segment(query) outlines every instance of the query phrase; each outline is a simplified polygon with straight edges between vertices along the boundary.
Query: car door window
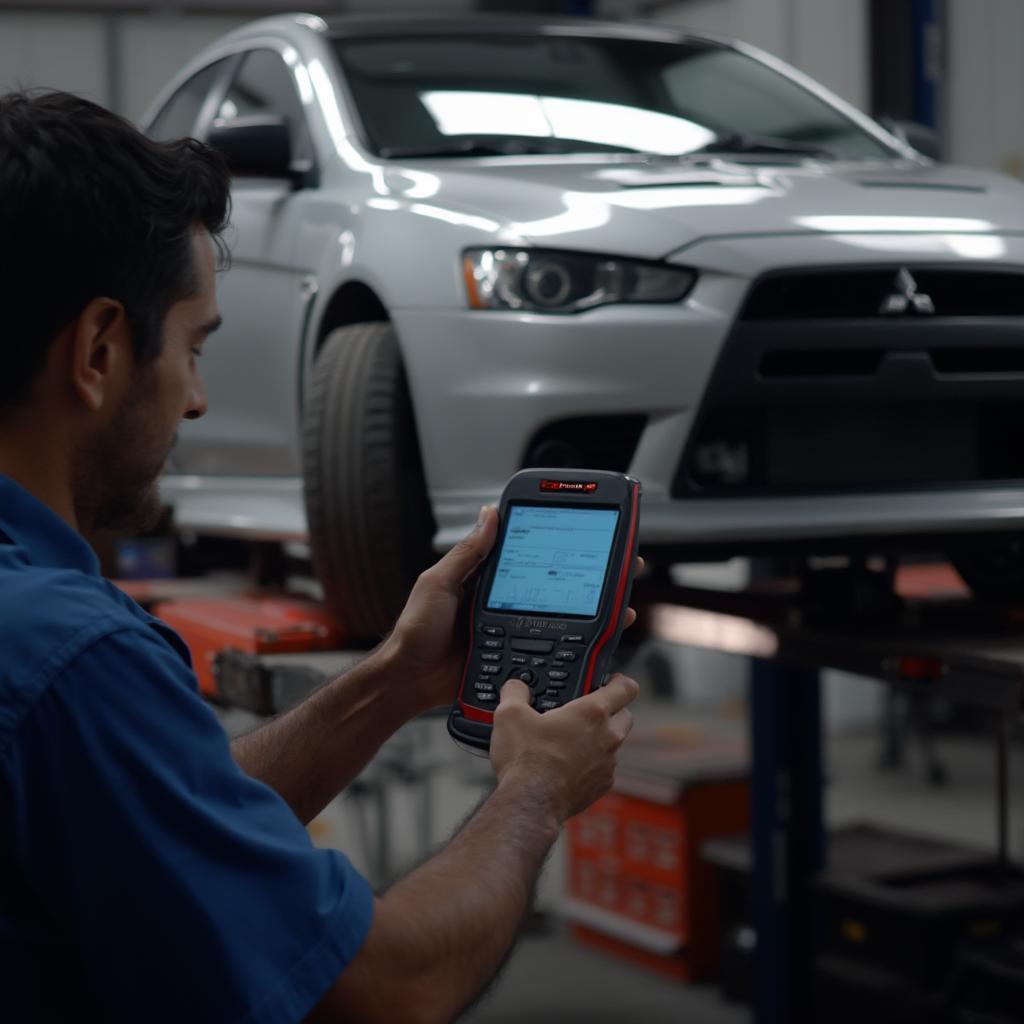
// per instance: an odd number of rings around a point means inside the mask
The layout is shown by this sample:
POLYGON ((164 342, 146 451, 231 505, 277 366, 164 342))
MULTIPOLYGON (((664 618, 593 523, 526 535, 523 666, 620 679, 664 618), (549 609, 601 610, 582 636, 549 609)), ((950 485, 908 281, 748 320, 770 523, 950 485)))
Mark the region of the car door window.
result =
POLYGON ((250 116, 278 116, 284 119, 290 131, 293 163, 310 167, 313 162, 313 147, 301 100, 289 69, 280 55, 272 50, 255 50, 246 56, 233 82, 220 105, 217 116, 223 122, 250 116))
POLYGON ((225 68, 227 61, 222 59, 202 69, 185 82, 162 108, 153 121, 149 129, 150 136, 161 141, 189 136, 195 132, 197 119, 210 90, 215 86, 225 68))

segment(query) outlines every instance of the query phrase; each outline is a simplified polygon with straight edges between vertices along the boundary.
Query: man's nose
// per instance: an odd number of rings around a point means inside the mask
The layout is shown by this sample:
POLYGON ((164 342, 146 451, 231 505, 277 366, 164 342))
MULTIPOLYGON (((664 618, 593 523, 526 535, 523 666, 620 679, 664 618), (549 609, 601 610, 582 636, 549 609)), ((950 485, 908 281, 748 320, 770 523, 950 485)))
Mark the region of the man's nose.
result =
POLYGON ((187 408, 183 419, 194 420, 201 418, 207 412, 208 406, 207 392, 202 382, 198 381, 193 388, 190 394, 187 408))

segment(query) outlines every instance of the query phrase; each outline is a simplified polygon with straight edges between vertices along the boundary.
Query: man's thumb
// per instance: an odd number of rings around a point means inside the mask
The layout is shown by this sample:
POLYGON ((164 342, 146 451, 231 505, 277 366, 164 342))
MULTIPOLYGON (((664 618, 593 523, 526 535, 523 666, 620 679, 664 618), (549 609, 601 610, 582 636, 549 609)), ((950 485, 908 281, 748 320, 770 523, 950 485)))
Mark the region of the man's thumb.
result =
POLYGON ((493 546, 497 530, 497 510, 492 506, 483 506, 477 523, 472 531, 441 558, 430 571, 434 574, 443 586, 454 588, 465 582, 481 564, 493 546))
POLYGON ((515 677, 511 677, 502 685, 500 693, 500 704, 522 703, 529 704, 531 697, 531 691, 528 685, 521 680, 515 677))

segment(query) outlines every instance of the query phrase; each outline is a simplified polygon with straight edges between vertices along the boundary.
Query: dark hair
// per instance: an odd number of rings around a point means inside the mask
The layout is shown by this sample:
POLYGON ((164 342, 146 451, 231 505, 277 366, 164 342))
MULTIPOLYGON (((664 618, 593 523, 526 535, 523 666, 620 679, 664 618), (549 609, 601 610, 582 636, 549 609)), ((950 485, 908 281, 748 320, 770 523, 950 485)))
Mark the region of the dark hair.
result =
POLYGON ((87 100, 64 92, 20 91, 0 97, 0 408, 25 401, 58 332, 98 296, 121 301, 132 331, 137 366, 145 365, 161 352, 164 316, 174 303, 194 293, 198 285, 190 234, 197 225, 211 233, 223 259, 227 253, 221 240, 230 212, 229 175, 221 155, 193 138, 159 143, 149 139, 124 119, 87 100))

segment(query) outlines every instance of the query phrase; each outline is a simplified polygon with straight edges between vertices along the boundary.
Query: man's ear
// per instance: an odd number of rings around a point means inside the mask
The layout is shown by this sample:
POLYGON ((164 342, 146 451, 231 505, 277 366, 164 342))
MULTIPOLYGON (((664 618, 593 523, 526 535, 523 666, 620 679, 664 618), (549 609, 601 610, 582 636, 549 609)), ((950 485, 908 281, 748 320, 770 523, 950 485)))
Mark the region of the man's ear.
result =
POLYGON ((116 300, 101 297, 93 300, 85 307, 70 328, 71 380, 73 391, 89 410, 98 411, 112 400, 118 401, 125 383, 129 379, 133 363, 132 336, 123 305, 116 300))

